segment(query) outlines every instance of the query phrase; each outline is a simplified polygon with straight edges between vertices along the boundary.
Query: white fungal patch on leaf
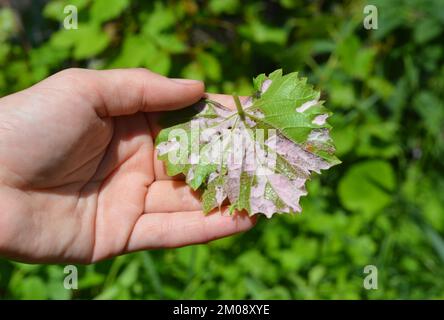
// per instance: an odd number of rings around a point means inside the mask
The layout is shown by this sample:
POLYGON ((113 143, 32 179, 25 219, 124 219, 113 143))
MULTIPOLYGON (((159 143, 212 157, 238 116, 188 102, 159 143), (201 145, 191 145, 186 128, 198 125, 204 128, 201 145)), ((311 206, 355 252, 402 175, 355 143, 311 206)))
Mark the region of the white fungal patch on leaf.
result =
POLYGON ((281 174, 272 174, 267 177, 270 184, 273 189, 277 194, 281 200, 286 204, 281 210, 285 212, 290 212, 290 210, 297 212, 299 212, 302 210, 299 204, 299 200, 300 196, 307 194, 304 188, 305 179, 299 178, 292 180, 281 174))
POLYGON ((259 212, 265 215, 270 219, 275 212, 276 214, 276 206, 273 201, 266 198, 265 190, 267 182, 265 176, 258 176, 256 184, 252 187, 251 191, 251 195, 250 204, 252 214, 259 212))
POLYGON ((268 79, 266 79, 262 84, 261 89, 261 93, 265 93, 268 89, 272 83, 272 80, 268 79))
POLYGON ((216 202, 218 206, 219 207, 220 207, 225 199, 226 199, 227 195, 225 191, 223 186, 216 186, 215 189, 216 193, 215 198, 216 196, 216 202))
POLYGON ((168 153, 174 151, 178 150, 180 148, 180 144, 175 137, 173 139, 169 141, 163 142, 157 145, 158 155, 160 155, 160 156, 168 153))
POLYGON ((316 129, 311 131, 307 139, 308 142, 314 142, 325 143, 331 141, 328 130, 326 129, 316 129))
POLYGON ((242 103, 243 108, 245 109, 251 107, 253 104, 253 99, 252 97, 248 97, 245 102, 242 103))
POLYGON ((171 172, 176 174, 181 172, 185 174, 187 183, 195 189, 199 188, 203 190, 203 205, 205 213, 219 206, 228 198, 231 210, 246 210, 249 215, 262 214, 270 218, 276 213, 294 213, 301 212, 300 197, 307 194, 305 184, 313 172, 319 173, 340 162, 334 155, 334 149, 326 122, 329 113, 318 99, 319 93, 315 91, 294 73, 283 76, 279 70, 267 76, 255 81, 260 94, 249 98, 242 103, 243 112, 233 111, 216 102, 208 101, 203 109, 190 122, 181 125, 190 131, 198 125, 198 142, 199 156, 188 156, 189 164, 182 165, 169 162, 167 154, 180 148, 180 143, 175 140, 168 141, 168 129, 161 135, 157 142, 160 158, 165 161, 171 172), (293 105, 298 99, 306 102, 295 110, 293 105), (313 129, 313 124, 320 127, 313 129))
POLYGON ((311 100, 304 103, 299 107, 297 108, 296 109, 297 112, 302 113, 309 109, 310 108, 318 104, 319 103, 318 99, 313 99, 315 100, 311 100))
POLYGON ((328 119, 328 114, 322 114, 324 115, 319 115, 315 117, 312 123, 320 126, 325 124, 326 122, 327 117, 328 119))
POLYGON ((194 178, 194 169, 192 168, 191 167, 186 176, 186 182, 192 181, 194 178))

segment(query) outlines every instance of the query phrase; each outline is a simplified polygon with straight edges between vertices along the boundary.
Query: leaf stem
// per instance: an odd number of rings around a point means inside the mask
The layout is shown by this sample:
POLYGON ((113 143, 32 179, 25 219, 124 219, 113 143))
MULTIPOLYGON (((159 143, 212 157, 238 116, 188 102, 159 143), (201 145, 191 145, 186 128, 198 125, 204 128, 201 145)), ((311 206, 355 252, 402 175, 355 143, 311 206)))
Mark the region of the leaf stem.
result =
POLYGON ((239 115, 242 120, 245 120, 245 113, 242 106, 239 98, 237 94, 235 92, 233 95, 233 98, 235 102, 237 109, 239 115))

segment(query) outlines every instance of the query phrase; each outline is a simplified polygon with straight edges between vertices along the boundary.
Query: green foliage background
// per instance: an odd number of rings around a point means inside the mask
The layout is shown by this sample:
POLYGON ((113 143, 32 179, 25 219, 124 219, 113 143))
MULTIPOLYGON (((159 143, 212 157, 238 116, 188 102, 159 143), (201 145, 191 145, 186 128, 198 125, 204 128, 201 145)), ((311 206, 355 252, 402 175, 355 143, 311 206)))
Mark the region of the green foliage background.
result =
POLYGON ((43 0, 34 1, 5 1, 0 11, 0 96, 25 88, 59 70, 70 66, 94 68, 145 67, 168 76, 204 79, 210 92, 249 94, 252 88, 251 77, 282 67, 286 73, 298 70, 321 90, 327 105, 335 114, 331 119, 339 156, 344 163, 310 181, 309 196, 303 199, 303 215, 279 216, 271 220, 261 219, 256 228, 248 233, 202 245, 178 249, 142 252, 87 266, 79 266, 79 290, 71 291, 63 289, 64 265, 27 265, 0 259, 0 298, 68 299, 73 298, 119 299, 202 298, 292 299, 307 298, 444 298, 444 40, 444 3, 439 0, 310 1, 290 0, 259 1, 243 0, 209 0, 134 1, 126 0, 43 0), (65 16, 63 9, 69 3, 79 8, 79 30, 66 30, 60 25, 65 16), (378 290, 363 289, 364 265, 377 265, 379 272, 378 290), (365 30, 363 9, 366 4, 376 5, 379 10, 378 30, 365 30))

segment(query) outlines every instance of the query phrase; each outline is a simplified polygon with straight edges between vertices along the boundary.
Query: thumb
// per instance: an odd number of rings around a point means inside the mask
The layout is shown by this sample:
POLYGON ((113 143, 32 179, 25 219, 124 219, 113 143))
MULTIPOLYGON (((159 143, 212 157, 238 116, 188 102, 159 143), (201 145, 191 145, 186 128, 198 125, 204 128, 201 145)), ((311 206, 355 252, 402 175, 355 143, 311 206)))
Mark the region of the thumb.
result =
POLYGON ((185 79, 171 79, 152 72, 146 69, 139 68, 133 69, 94 70, 82 69, 66 69, 53 77, 61 77, 60 81, 69 79, 83 85, 79 86, 79 90, 88 90, 86 94, 92 98, 94 107, 99 116, 117 116, 133 114, 140 111, 145 112, 171 110, 185 107, 198 101, 204 94, 204 85, 201 81, 185 79))

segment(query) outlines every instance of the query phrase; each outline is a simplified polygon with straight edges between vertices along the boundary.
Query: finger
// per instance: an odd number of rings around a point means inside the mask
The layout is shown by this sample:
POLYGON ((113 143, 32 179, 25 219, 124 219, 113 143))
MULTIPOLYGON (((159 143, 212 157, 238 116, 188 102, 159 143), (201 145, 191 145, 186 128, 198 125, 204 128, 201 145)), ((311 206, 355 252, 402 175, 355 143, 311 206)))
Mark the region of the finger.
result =
POLYGON ((100 116, 116 116, 133 114, 139 111, 146 112, 178 109, 192 104, 199 100, 204 94, 204 84, 200 81, 184 79, 171 79, 152 72, 146 69, 139 68, 134 69, 93 70, 81 69, 67 69, 47 79, 47 81, 58 81, 67 80, 72 82, 71 84, 78 87, 79 93, 90 97, 97 112, 100 116))
POLYGON ((144 210, 144 204, 148 187, 152 181, 152 167, 147 159, 151 155, 152 149, 149 141, 144 141, 143 137, 134 139, 140 139, 139 143, 127 141, 127 146, 116 146, 116 149, 111 151, 105 158, 109 157, 109 164, 102 168, 101 173, 113 167, 116 168, 107 175, 105 180, 95 179, 84 187, 80 196, 81 199, 96 195, 95 208, 94 206, 95 218, 93 219, 94 237, 94 246, 93 257, 95 261, 108 257, 111 253, 116 254, 121 251, 123 246, 127 241, 128 237, 131 233, 134 225, 144 210), (123 162, 119 163, 114 160, 121 151, 131 151, 123 162))
MULTIPOLYGON (((184 175, 177 175, 172 177, 167 174, 165 166, 163 161, 157 159, 157 152, 155 152, 153 161, 154 165, 155 179, 158 180, 184 180, 184 175)), ((229 108, 234 110, 236 107, 232 95, 214 94, 208 94, 208 93, 204 95, 209 99, 213 100, 220 103, 229 108)), ((156 137, 162 128, 158 120, 164 115, 160 112, 156 112, 152 114, 149 114, 148 119, 150 127, 151 132, 154 138, 156 137)), ((240 97, 241 102, 244 103, 249 97, 240 97)))
POLYGON ((140 160, 133 169, 137 169, 148 177, 150 183, 155 179, 154 170, 149 160, 153 157, 153 142, 144 114, 140 113, 130 116, 115 117, 113 120, 114 125, 112 138, 107 147, 105 155, 101 159, 100 163, 91 181, 102 181, 133 156, 142 152, 144 153, 139 156, 140 160))
POLYGON ((146 198, 145 205, 145 213, 168 212, 195 211, 202 210, 199 192, 194 191, 183 181, 156 181, 150 185, 146 198))
MULTIPOLYGON (((217 102, 235 111, 236 107, 236 106, 232 95, 205 93, 205 97, 209 99, 217 102)), ((240 98, 241 103, 245 103, 246 101, 249 97, 245 96, 238 97, 240 98)))
POLYGON ((205 215, 200 211, 192 212, 178 212, 167 214, 159 213, 145 214, 140 217, 134 228, 127 245, 126 251, 129 252, 140 250, 160 248, 171 248, 194 244, 203 243, 220 238, 232 235, 249 229, 255 225, 255 218, 242 214, 237 213, 231 216, 217 212, 211 214, 205 215))
POLYGON ((160 122, 162 118, 163 115, 164 117, 166 113, 158 112, 151 112, 153 113, 146 114, 146 117, 150 128, 151 134, 153 138, 157 137, 157 136, 162 129, 162 127, 160 124, 160 122))

